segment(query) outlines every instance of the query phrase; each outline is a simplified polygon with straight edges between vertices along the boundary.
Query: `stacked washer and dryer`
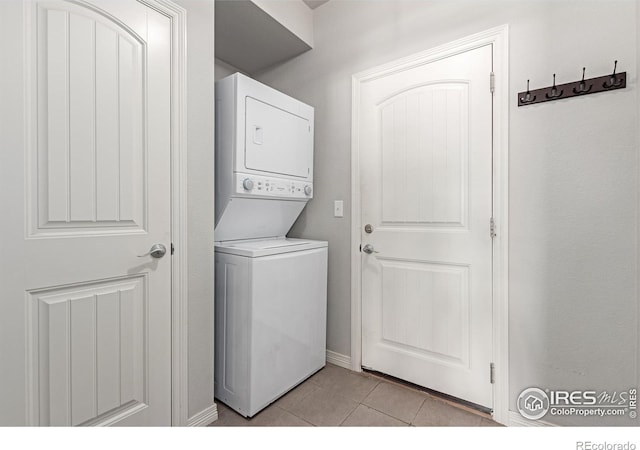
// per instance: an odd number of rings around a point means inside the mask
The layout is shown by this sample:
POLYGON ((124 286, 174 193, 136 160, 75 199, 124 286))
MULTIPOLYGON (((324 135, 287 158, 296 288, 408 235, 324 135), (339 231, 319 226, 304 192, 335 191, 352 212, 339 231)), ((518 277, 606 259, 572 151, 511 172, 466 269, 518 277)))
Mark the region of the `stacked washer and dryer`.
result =
POLYGON ((237 73, 216 82, 215 261, 215 397, 244 416, 251 417, 324 366, 326 353, 327 242, 285 237, 306 204, 313 196, 313 152, 314 108, 241 74, 237 73))

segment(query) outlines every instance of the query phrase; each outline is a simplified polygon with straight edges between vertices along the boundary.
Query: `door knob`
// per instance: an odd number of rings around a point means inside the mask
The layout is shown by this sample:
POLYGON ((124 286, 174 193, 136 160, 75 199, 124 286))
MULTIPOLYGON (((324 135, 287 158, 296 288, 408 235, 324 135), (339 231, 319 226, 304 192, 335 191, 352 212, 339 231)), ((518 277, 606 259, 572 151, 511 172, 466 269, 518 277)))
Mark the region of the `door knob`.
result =
POLYGON ((379 253, 379 252, 374 250, 373 246, 371 244, 367 244, 362 247, 362 251, 365 253, 370 254, 375 253, 379 253))
POLYGON ((162 258, 166 253, 166 247, 162 244, 154 244, 151 248, 147 253, 142 255, 138 255, 138 257, 145 257, 150 255, 151 257, 156 258, 162 258))

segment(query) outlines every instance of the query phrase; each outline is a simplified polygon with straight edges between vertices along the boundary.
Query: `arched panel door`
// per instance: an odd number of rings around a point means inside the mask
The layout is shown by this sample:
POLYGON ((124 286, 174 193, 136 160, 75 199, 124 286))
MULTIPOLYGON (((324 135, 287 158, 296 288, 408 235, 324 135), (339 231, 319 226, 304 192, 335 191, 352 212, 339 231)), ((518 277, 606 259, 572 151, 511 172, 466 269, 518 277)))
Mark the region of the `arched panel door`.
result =
POLYGON ((489 376, 492 344, 492 240, 490 230, 492 211, 492 97, 489 87, 489 77, 492 70, 492 46, 486 46, 370 79, 362 83, 360 95, 358 140, 360 145, 361 223, 369 226, 370 233, 362 229, 362 365, 491 409, 493 391, 489 376))
POLYGON ((15 329, 15 341, 25 340, 26 356, 16 346, 10 367, 25 367, 25 386, 2 398, 17 399, 21 393, 30 425, 171 425, 171 252, 148 254, 154 244, 171 249, 170 157, 171 153, 171 19, 139 1, 88 1, 32 1, 21 9, 14 8, 15 20, 25 24, 26 62, 23 68, 25 123, 26 147, 9 150, 15 173, 0 182, 16 211, 8 217, 8 233, 1 239, 13 242, 9 256, 14 262, 13 276, 3 283, 2 316, 25 317, 25 330, 15 329))

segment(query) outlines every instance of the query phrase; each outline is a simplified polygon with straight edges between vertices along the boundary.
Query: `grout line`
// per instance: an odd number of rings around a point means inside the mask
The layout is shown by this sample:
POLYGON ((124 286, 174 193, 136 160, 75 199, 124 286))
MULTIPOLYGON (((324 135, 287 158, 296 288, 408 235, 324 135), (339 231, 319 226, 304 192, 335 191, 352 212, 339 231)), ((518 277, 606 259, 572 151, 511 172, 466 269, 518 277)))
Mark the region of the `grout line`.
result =
POLYGON ((347 415, 347 417, 341 422, 340 426, 342 426, 348 419, 349 418, 353 415, 360 405, 365 406, 360 403, 347 415))
MULTIPOLYGON (((309 424, 312 426, 317 426, 308 420, 289 410, 283 407, 279 407, 279 408, 288 413, 299 419, 304 421, 304 422, 309 424)), ((303 397, 306 398, 307 396, 303 397)), ((303 399, 299 400, 302 401, 302 400, 303 399)))
MULTIPOLYGON (((296 390, 307 382, 303 382, 291 391, 284 395, 274 402, 274 405, 278 404, 277 406, 282 409, 298 417, 295 413, 288 408, 281 404, 281 400, 290 395, 296 390)), ((307 393, 303 395, 292 404, 292 408, 299 404, 305 400, 315 392, 315 390, 311 390, 313 391, 307 393)), ((320 386, 314 383, 314 387, 318 389, 324 389, 320 386)))
POLYGON ((411 425, 413 424, 418 414, 424 405, 426 401, 426 398, 425 398, 420 405, 420 406, 417 410, 413 417, 409 423, 411 425))
POLYGON ((363 406, 378 412, 388 417, 401 422, 408 425, 411 425, 411 423, 404 420, 400 418, 394 416, 386 412, 380 410, 372 406, 371 406, 364 404, 360 404, 363 406))
POLYGON ((281 408, 283 411, 293 416, 302 421, 310 426, 315 427, 316 425, 301 417, 283 408, 281 408))
POLYGON ((426 399, 423 399, 410 422, 408 422, 398 417, 394 416, 387 412, 380 410, 373 406, 364 403, 360 403, 364 406, 368 408, 372 409, 396 420, 400 421, 409 425, 411 425, 413 421, 424 404, 425 400, 426 399))
POLYGON ((372 386, 371 390, 368 391, 364 397, 360 402, 362 404, 376 388, 380 385, 380 381, 378 381, 372 386))
POLYGON ((359 404, 350 412, 349 413, 338 425, 338 426, 342 426, 347 419, 353 415, 353 414, 360 404, 359 404))

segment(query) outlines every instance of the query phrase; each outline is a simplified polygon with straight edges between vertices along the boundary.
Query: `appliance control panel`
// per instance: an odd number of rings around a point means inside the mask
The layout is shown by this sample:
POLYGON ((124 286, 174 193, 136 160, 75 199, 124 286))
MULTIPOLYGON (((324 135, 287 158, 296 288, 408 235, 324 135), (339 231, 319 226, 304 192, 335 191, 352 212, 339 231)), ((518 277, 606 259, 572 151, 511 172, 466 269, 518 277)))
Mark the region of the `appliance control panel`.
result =
POLYGON ((313 188, 311 183, 272 177, 257 176, 252 174, 235 173, 234 176, 235 180, 235 193, 252 196, 300 199, 311 199, 313 196, 313 188))

